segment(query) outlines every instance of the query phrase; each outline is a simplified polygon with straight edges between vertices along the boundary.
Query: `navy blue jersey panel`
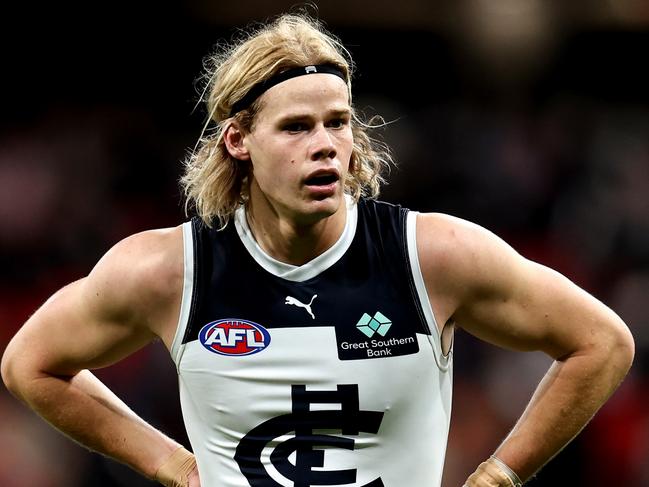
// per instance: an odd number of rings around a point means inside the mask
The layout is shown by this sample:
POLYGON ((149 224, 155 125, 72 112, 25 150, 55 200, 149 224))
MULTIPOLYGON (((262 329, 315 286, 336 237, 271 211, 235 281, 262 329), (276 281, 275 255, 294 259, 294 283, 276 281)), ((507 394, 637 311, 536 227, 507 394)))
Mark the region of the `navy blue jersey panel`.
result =
POLYGON ((293 282, 274 275, 262 268, 249 253, 241 241, 233 222, 221 230, 207 227, 197 219, 192 220, 195 263, 194 287, 189 320, 183 343, 196 340, 200 329, 208 323, 223 319, 242 319, 262 324, 267 329, 293 327, 335 327, 338 334, 346 335, 346 330, 355 330, 364 315, 374 316, 377 312, 390 319, 395 327, 402 330, 404 336, 419 333, 429 334, 414 288, 408 257, 405 235, 407 210, 387 203, 361 199, 358 204, 358 220, 356 232, 349 249, 337 262, 314 277, 303 282, 293 282), (312 315, 286 303, 288 296, 302 303, 311 303, 312 315))

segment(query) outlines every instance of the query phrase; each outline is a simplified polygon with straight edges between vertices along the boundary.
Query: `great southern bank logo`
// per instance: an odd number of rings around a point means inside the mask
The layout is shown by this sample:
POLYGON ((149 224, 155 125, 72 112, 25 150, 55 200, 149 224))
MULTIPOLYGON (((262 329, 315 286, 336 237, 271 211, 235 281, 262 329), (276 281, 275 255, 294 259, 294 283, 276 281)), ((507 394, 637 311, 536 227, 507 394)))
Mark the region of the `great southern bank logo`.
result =
POLYGON ((338 347, 338 356, 340 360, 358 360, 362 359, 391 357, 418 353, 419 349, 416 333, 411 323, 402 321, 396 326, 392 320, 377 310, 372 316, 365 312, 356 324, 356 331, 350 332, 351 327, 336 329, 336 336, 338 347))
POLYGON ((372 338, 376 332, 383 337, 385 336, 392 325, 391 320, 378 311, 372 317, 365 312, 355 327, 364 334, 369 338, 372 338))
POLYGON ((264 327, 257 323, 241 319, 221 319, 207 324, 199 331, 199 340, 204 347, 211 352, 222 355, 237 356, 251 355, 262 351, 267 348, 271 340, 270 333, 264 327))

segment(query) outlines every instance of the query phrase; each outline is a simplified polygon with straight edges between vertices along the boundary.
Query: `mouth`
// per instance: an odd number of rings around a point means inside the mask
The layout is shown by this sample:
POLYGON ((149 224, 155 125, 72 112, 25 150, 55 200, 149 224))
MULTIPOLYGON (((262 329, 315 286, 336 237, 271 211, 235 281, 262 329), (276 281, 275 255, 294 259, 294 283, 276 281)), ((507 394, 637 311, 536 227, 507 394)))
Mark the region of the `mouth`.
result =
POLYGON ((337 171, 333 169, 327 170, 318 170, 311 174, 305 179, 304 184, 311 187, 327 187, 339 181, 340 177, 337 171))

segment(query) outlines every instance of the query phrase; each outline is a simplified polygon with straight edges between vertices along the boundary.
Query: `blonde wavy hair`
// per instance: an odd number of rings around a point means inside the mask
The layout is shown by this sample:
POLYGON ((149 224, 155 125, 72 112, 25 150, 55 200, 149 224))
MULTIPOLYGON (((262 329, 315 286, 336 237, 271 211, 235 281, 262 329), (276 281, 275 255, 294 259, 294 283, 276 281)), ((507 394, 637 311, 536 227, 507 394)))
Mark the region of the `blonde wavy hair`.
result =
MULTIPOLYGON (((351 56, 341 43, 316 20, 305 14, 285 14, 270 23, 254 29, 236 43, 218 47, 217 52, 206 58, 204 78, 207 82, 201 98, 207 105, 208 119, 196 147, 184 162, 185 171, 180 181, 186 198, 186 210, 193 206, 201 219, 209 226, 217 219, 221 227, 227 224, 237 207, 246 202, 248 198, 250 163, 232 158, 226 147, 223 137, 225 129, 234 117, 243 130, 249 132, 260 109, 259 98, 248 107, 230 117, 232 106, 256 84, 292 67, 322 64, 332 64, 339 68, 346 78, 351 100, 351 81, 353 66, 351 56), (213 122, 216 126, 208 132, 208 125, 213 122)), ((352 107, 352 132, 354 141, 349 170, 345 183, 345 192, 357 200, 362 196, 377 197, 385 174, 393 162, 388 146, 368 135, 368 129, 381 125, 383 120, 363 122, 352 107)))

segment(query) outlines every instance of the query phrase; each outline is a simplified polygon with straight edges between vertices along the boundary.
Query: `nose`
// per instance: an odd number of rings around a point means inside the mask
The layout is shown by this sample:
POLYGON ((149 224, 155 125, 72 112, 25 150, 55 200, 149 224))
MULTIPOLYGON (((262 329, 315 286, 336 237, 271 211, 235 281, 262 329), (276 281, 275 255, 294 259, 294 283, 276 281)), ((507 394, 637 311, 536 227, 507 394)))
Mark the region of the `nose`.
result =
POLYGON ((311 143, 311 159, 315 161, 323 159, 332 158, 336 157, 336 150, 334 142, 331 135, 325 126, 318 126, 313 132, 311 143))

